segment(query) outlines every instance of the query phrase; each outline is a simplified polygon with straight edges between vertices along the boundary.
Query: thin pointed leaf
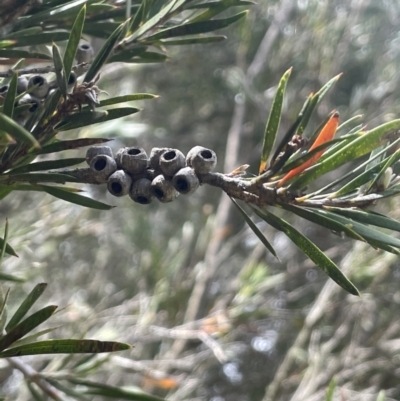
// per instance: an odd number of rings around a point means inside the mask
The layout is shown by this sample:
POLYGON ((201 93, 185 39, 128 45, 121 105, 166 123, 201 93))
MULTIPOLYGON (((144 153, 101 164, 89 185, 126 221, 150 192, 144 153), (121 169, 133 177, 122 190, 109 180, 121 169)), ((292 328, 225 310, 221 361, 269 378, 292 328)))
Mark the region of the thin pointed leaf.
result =
POLYGON ((305 106, 300 123, 296 132, 296 134, 302 136, 308 124, 313 112, 315 109, 318 103, 319 99, 319 95, 318 93, 313 95, 312 96, 310 100, 305 106))
POLYGON ((288 223, 282 219, 264 209, 262 212, 256 208, 252 207, 257 214, 268 223, 280 231, 284 232, 292 241, 300 249, 318 266, 340 286, 348 292, 354 295, 360 295, 357 289, 351 282, 340 270, 333 261, 329 258, 312 242, 288 223))
POLYGON ((39 26, 35 26, 37 27, 31 27, 29 28, 16 31, 5 36, 5 38, 10 37, 14 37, 14 38, 23 36, 34 35, 43 32, 43 28, 39 26))
POLYGON ((312 209, 305 208, 283 203, 281 204, 282 208, 291 212, 309 221, 334 231, 338 233, 344 233, 349 237, 359 241, 366 242, 365 238, 357 233, 351 228, 351 224, 344 224, 336 220, 332 216, 330 217, 326 216, 318 213, 312 209))
POLYGON ((143 93, 136 93, 138 94, 133 94, 121 96, 116 97, 102 100, 101 99, 99 107, 102 107, 116 104, 121 103, 133 101, 151 99, 158 98, 159 96, 151 94, 143 93))
POLYGON ((328 387, 326 396, 325 401, 333 401, 333 398, 334 392, 336 388, 336 382, 335 378, 332 378, 330 382, 328 387))
POLYGON ((47 398, 42 397, 42 396, 35 388, 31 383, 30 381, 25 381, 26 384, 29 390, 32 395, 34 401, 47 401, 47 398))
POLYGON ((9 296, 10 290, 10 288, 8 288, 5 295, 3 297, 3 288, 0 284, 1 303, 0 312, 0 329, 3 334, 4 327, 6 323, 7 317, 7 301, 9 296))
POLYGON ((380 392, 378 394, 376 401, 385 401, 386 399, 386 395, 385 390, 380 390, 380 392))
POLYGON ((150 42, 156 40, 176 37, 181 36, 194 35, 211 32, 220 29, 224 28, 236 22, 241 19, 247 15, 248 11, 244 11, 240 13, 228 18, 205 21, 190 23, 177 26, 165 29, 158 32, 146 38, 146 42, 150 42))
POLYGON ((84 392, 87 394, 96 395, 100 395, 111 398, 115 400, 118 399, 138 401, 164 401, 164 399, 148 394, 144 392, 140 389, 136 387, 116 387, 101 383, 85 380, 75 378, 71 378, 69 381, 72 383, 88 387, 88 389, 84 392))
POLYGON ((127 20, 126 22, 121 24, 112 34, 97 54, 85 76, 84 81, 89 82, 93 80, 96 76, 107 59, 112 51, 122 32, 125 28, 128 22, 127 20))
POLYGON ((127 350, 132 348, 129 344, 110 341, 88 340, 61 339, 59 340, 46 340, 23 345, 16 347, 14 347, 0 353, 0 358, 16 356, 32 355, 57 354, 63 353, 71 354, 115 352, 127 350))
POLYGON ((353 230, 367 240, 367 242, 374 241, 374 244, 384 244, 400 249, 400 240, 390 235, 384 233, 373 228, 360 223, 351 219, 331 212, 327 210, 314 209, 314 213, 329 217, 345 225, 350 226, 352 230, 353 230))
POLYGON ((26 336, 23 338, 13 343, 13 347, 22 345, 31 343, 35 341, 40 337, 44 335, 52 332, 60 328, 62 326, 55 326, 47 329, 41 330, 33 334, 26 336))
POLYGON ((107 61, 108 63, 117 62, 127 62, 131 60, 133 58, 139 56, 144 53, 145 53, 148 47, 149 46, 135 46, 134 48, 122 50, 115 54, 110 56, 107 61))
POLYGON ((317 96, 318 94, 318 103, 320 103, 323 98, 332 86, 339 80, 343 73, 340 73, 334 77, 325 84, 316 94, 317 96))
POLYGON ((323 161, 305 171, 292 185, 291 189, 300 189, 324 174, 346 163, 354 160, 368 153, 381 144, 389 134, 394 132, 400 129, 400 119, 397 119, 379 126, 367 132, 363 135, 358 137, 350 143, 345 146, 339 151, 332 154, 323 161))
POLYGON ((21 304, 10 320, 5 329, 7 333, 16 326, 23 318, 43 293, 47 287, 47 283, 38 283, 27 296, 21 304))
POLYGON ((365 193, 369 193, 374 187, 385 173, 389 167, 390 167, 397 162, 400 158, 400 150, 397 150, 390 156, 386 162, 382 167, 378 173, 371 182, 365 192, 365 193))
POLYGON ((203 44, 214 43, 223 41, 227 39, 227 37, 223 35, 216 35, 212 36, 205 36, 189 38, 185 39, 165 40, 160 40, 160 44, 165 46, 169 46, 196 44, 203 44))
POLYGON ((360 114, 350 118, 342 123, 343 124, 340 124, 337 131, 343 130, 346 127, 355 121, 363 117, 364 116, 360 114))
POLYGON ((70 32, 68 43, 65 50, 63 63, 64 67, 66 80, 69 78, 72 68, 76 53, 82 34, 86 13, 86 5, 84 5, 79 12, 75 20, 70 32))
POLYGON ((57 308, 54 304, 46 307, 39 310, 25 319, 12 329, 0 339, 0 349, 1 351, 9 347, 16 341, 23 337, 38 326, 50 318, 54 313, 57 308))
POLYGON ((56 76, 58 86, 64 98, 68 97, 67 96, 67 80, 66 73, 61 55, 57 46, 54 42, 52 46, 53 59, 56 76))
POLYGON ((277 91, 274 98, 271 109, 266 126, 264 135, 261 160, 259 170, 259 175, 265 172, 267 168, 268 159, 271 152, 273 148, 279 128, 282 110, 283 101, 286 88, 288 80, 291 74, 292 68, 291 68, 285 72, 280 81, 278 85, 277 91))
POLYGON ((155 52, 147 51, 142 53, 137 57, 135 57, 129 60, 125 60, 125 62, 130 63, 154 63, 165 62, 168 58, 169 57, 165 54, 157 52, 155 52))
POLYGON ((1 243, 0 256, 0 266, 1 266, 6 250, 8 238, 8 233, 9 225, 7 217, 5 220, 4 239, 2 245, 1 243))
POLYGON ((134 114, 141 110, 136 108, 130 107, 123 107, 102 111, 85 111, 68 116, 62 121, 53 128, 58 131, 64 131, 79 128, 90 125, 100 123, 134 114))
POLYGON ((53 93, 48 96, 45 102, 44 107, 44 112, 39 121, 37 124, 36 128, 33 130, 34 134, 39 135, 42 131, 43 126, 47 124, 48 123, 51 116, 53 115, 62 96, 59 88, 57 88, 53 93))
POLYGON ((5 273, 0 272, 0 281, 8 281, 18 283, 24 283, 26 280, 20 277, 19 277, 5 273))
POLYGON ((61 189, 55 187, 45 186, 41 186, 44 190, 44 191, 53 196, 66 201, 72 203, 82 206, 102 210, 109 210, 114 207, 81 195, 65 191, 61 189))
POLYGON ((64 151, 66 150, 77 149, 83 147, 90 146, 107 142, 111 141, 113 139, 101 138, 81 138, 81 139, 58 141, 44 146, 39 150, 33 152, 31 153, 37 155, 42 154, 46 154, 64 151))
POLYGON ((17 72, 14 72, 12 79, 11 79, 7 94, 4 101, 3 112, 6 115, 11 118, 13 117, 15 101, 17 90, 18 75, 17 72))
POLYGON ((33 183, 38 183, 42 182, 55 183, 76 182, 76 179, 73 177, 65 174, 59 173, 22 173, 20 174, 15 174, 8 177, 11 180, 17 182, 23 181, 33 183))
POLYGON ((9 171, 9 175, 31 172, 47 170, 51 170, 68 167, 76 165, 85 162, 86 158, 69 158, 65 159, 62 159, 46 161, 38 162, 25 165, 9 171))
POLYGON ((9 117, 2 113, 0 113, 0 125, 4 131, 5 131, 12 137, 16 140, 26 144, 31 145, 37 148, 40 148, 40 146, 36 139, 23 127, 17 123, 9 117))
POLYGON ((323 208, 333 213, 341 215, 352 219, 361 223, 380 227, 395 231, 400 232, 400 222, 398 221, 372 211, 368 211, 352 208, 351 209, 347 208, 329 207, 328 206, 323 208))
MULTIPOLYGON (((18 257, 18 256, 12 247, 8 244, 5 247, 5 252, 10 255, 13 256, 18 257)), ((1 249, 3 249, 5 242, 3 238, 0 238, 0 245, 1 249)))
POLYGON ((28 58, 35 59, 50 60, 53 58, 49 55, 45 54, 36 52, 32 52, 23 50, 9 49, 0 49, 0 58, 28 58))
MULTIPOLYGON (((29 36, 25 36, 17 38, 9 39, 9 43, 4 46, 4 43, 2 48, 15 47, 22 47, 43 44, 47 44, 53 42, 63 41, 68 39, 69 35, 68 32, 61 31, 63 32, 46 32, 35 35, 29 36)), ((1 42, 0 45, 1 47, 1 42)))
POLYGON ((241 206, 237 203, 235 199, 231 198, 232 201, 244 218, 246 222, 254 233, 268 250, 279 260, 279 258, 276 253, 276 252, 270 243, 261 231, 257 226, 251 219, 250 217, 241 206))

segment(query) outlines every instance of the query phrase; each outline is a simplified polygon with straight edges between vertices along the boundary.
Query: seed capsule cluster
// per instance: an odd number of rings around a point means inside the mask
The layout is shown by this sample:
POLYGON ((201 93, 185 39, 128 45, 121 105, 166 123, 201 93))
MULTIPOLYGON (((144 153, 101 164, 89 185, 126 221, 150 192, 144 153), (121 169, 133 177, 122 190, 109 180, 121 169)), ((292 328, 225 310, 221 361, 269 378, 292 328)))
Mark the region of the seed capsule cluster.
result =
POLYGON ((129 147, 121 148, 114 157, 111 148, 106 146, 94 146, 87 149, 86 159, 92 171, 101 178, 107 180, 108 191, 113 195, 119 197, 129 195, 133 201, 142 204, 149 204, 155 198, 164 203, 171 202, 180 194, 188 194, 194 192, 199 186, 199 175, 206 174, 213 170, 217 162, 215 151, 197 145, 189 151, 186 157, 180 150, 169 148, 153 148, 148 156, 144 149, 137 147, 129 147))

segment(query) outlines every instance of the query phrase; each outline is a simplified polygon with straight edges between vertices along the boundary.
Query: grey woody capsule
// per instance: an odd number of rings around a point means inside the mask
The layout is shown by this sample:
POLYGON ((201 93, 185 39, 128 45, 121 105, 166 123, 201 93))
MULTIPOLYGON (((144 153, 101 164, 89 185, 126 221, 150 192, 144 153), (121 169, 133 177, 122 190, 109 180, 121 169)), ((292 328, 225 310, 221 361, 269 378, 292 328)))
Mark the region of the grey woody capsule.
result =
POLYGON ((133 175, 142 174, 146 170, 148 163, 148 158, 146 153, 143 148, 133 147, 127 147, 121 149, 117 152, 116 159, 118 168, 122 169, 133 175))
POLYGON ((113 157, 112 149, 110 147, 106 146, 92 146, 87 149, 86 156, 86 161, 89 166, 91 162, 91 161, 95 156, 100 155, 106 155, 112 157, 113 157))
POLYGON ((167 203, 172 201, 180 194, 173 186, 171 181, 167 179, 162 175, 158 175, 151 183, 151 189, 153 194, 159 201, 163 203, 167 203))
POLYGON ((150 204, 154 197, 151 187, 151 181, 146 178, 141 178, 135 181, 134 181, 131 187, 129 194, 132 200, 138 203, 143 204, 150 204))
POLYGON ((165 153, 167 151, 174 150, 170 148, 160 148, 154 147, 156 148, 152 148, 149 158, 149 168, 156 170, 156 171, 160 169, 160 159, 163 153, 165 153))
POLYGON ((42 99, 46 97, 50 89, 50 86, 46 78, 45 78, 40 75, 34 75, 29 79, 28 84, 28 88, 30 88, 36 85, 38 85, 31 93, 32 95, 37 97, 40 99, 42 99))
POLYGON ((177 149, 171 149, 162 153, 159 160, 159 165, 162 172, 167 176, 172 177, 181 169, 186 166, 186 162, 185 157, 181 151, 177 149))
POLYGON ((93 57, 94 53, 92 46, 88 43, 83 43, 78 46, 76 55, 76 59, 78 64, 91 62, 93 57))
POLYGON ((178 171, 175 175, 172 180, 172 184, 176 190, 182 194, 188 194, 194 192, 198 188, 199 184, 199 180, 194 171, 191 167, 185 167, 178 171))
POLYGON ((28 87, 28 79, 24 76, 20 76, 22 77, 18 77, 17 86, 17 93, 20 94, 26 91, 28 87))
POLYGON ((108 191, 113 195, 119 197, 127 195, 129 192, 131 187, 132 181, 131 177, 123 170, 117 170, 108 178, 107 185, 108 191))
POLYGON ((196 146, 189 151, 186 157, 186 161, 188 166, 193 168, 197 174, 206 174, 213 170, 216 165, 217 161, 217 157, 214 151, 200 146, 196 146))
POLYGON ((103 178, 104 178, 108 179, 117 169, 117 165, 114 159, 112 157, 102 154, 104 155, 98 155, 94 157, 93 158, 90 163, 90 169, 98 175, 103 178))
POLYGON ((39 106, 41 102, 41 100, 29 94, 25 94, 18 100, 17 105, 19 106, 27 104, 31 104, 31 106, 28 110, 28 114, 31 113, 35 112, 36 110, 39 106))

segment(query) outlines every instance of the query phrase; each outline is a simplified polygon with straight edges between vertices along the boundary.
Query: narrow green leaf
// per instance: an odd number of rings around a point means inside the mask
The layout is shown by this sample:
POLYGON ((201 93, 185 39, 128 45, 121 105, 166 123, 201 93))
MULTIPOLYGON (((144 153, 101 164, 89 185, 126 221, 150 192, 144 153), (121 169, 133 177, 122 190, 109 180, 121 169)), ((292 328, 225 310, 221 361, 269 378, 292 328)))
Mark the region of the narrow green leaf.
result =
POLYGON ((130 107, 122 107, 120 108, 112 109, 105 111, 85 111, 68 116, 62 121, 54 127, 55 130, 60 131, 64 131, 103 122, 127 116, 136 113, 141 110, 136 108, 130 107))
POLYGON ((25 165, 9 171, 9 175, 31 172, 47 170, 51 170, 68 167, 76 165, 82 163, 87 159, 83 158, 66 158, 68 159, 63 159, 46 161, 38 162, 25 165))
POLYGON ((235 1, 235 0, 231 1, 223 0, 224 1, 204 3, 208 6, 208 9, 191 19, 190 18, 190 22, 195 22, 208 20, 230 8, 235 6, 239 6, 254 5, 254 3, 250 2, 235 1))
POLYGON ((328 387, 326 396, 325 401, 333 401, 333 398, 334 392, 336 388, 336 382, 335 378, 332 378, 330 382, 328 387))
POLYGON ((47 400, 43 397, 41 395, 29 381, 25 381, 26 384, 29 390, 32 395, 34 401, 45 401, 47 400))
MULTIPOLYGON (((82 392, 80 389, 76 390, 70 387, 72 386, 67 386, 62 384, 57 380, 47 377, 46 376, 46 381, 50 383, 51 385, 72 398, 69 399, 76 400, 91 401, 91 399, 87 398, 82 392)), ((96 356, 96 353, 92 355, 96 356)), ((72 355, 74 354, 69 354, 72 355)))
POLYGON ((18 174, 14 174, 7 177, 11 180, 17 182, 23 181, 33 183, 41 183, 39 182, 55 183, 76 182, 76 179, 73 177, 65 174, 57 173, 22 173, 18 174))
POLYGON ((61 55, 57 46, 54 42, 52 48, 53 59, 58 86, 60 90, 65 99, 67 96, 67 80, 66 73, 61 55))
POLYGON ((165 401, 165 400, 155 396, 148 394, 144 392, 140 389, 136 387, 132 386, 128 387, 116 387, 101 383, 85 380, 74 378, 68 379, 72 383, 88 387, 85 393, 89 394, 96 395, 96 394, 111 398, 115 400, 118 399, 130 400, 139 401, 165 401))
POLYGON ((51 317, 57 308, 55 305, 51 305, 41 309, 28 317, 21 322, 0 339, 0 349, 1 351, 7 348, 11 345, 16 341, 23 337, 38 326, 51 317))
POLYGON ((55 187, 47 186, 42 186, 45 192, 53 196, 66 201, 72 203, 82 206, 102 210, 109 210, 114 207, 81 195, 65 191, 61 189, 55 187))
POLYGON ((102 107, 116 104, 121 103, 133 101, 151 99, 158 98, 159 96, 151 94, 143 93, 138 93, 134 94, 126 95, 112 98, 105 99, 100 101, 100 106, 98 107, 102 107))
POLYGON ((11 79, 8 91, 4 101, 3 112, 6 115, 11 118, 13 117, 15 101, 17 90, 18 76, 17 72, 14 72, 12 79, 11 79))
POLYGON ((395 164, 400 158, 400 150, 398 149, 390 156, 386 162, 382 167, 368 186, 368 188, 363 192, 365 193, 369 193, 375 186, 381 178, 386 172, 388 168, 395 164))
POLYGON ((25 337, 21 339, 16 341, 13 345, 14 347, 16 346, 20 346, 25 344, 29 344, 35 341, 40 337, 44 335, 52 332, 60 328, 62 326, 55 326, 50 328, 42 330, 41 330, 33 334, 26 336, 25 337))
POLYGON ((11 193, 13 189, 12 189, 10 185, 1 185, 0 183, 0 200, 5 198, 9 193, 11 193))
POLYGON ((400 232, 400 222, 375 212, 352 208, 348 208, 330 207, 326 206, 325 209, 333 213, 341 215, 352 219, 361 223, 380 227, 395 231, 400 232))
POLYGON ((262 153, 260 165, 259 170, 259 175, 265 172, 267 168, 268 159, 271 152, 273 148, 279 128, 282 110, 283 101, 286 88, 288 80, 291 74, 292 68, 291 68, 285 72, 280 81, 278 85, 277 91, 274 98, 268 119, 265 130, 262 149, 262 153))
POLYGON ((394 132, 400 129, 400 119, 397 119, 379 126, 367 132, 363 135, 358 137, 354 140, 345 146, 339 151, 332 154, 323 161, 311 167, 302 174, 299 177, 291 186, 292 189, 300 189, 324 174, 350 161, 352 161, 368 153, 381 144, 389 134, 394 132))
POLYGON ((117 62, 127 62, 133 58, 134 57, 140 56, 141 54, 145 53, 148 47, 146 46, 135 46, 135 47, 128 49, 122 50, 113 55, 111 55, 107 61, 108 63, 117 62))
POLYGON ((32 27, 25 29, 19 30, 11 33, 5 36, 5 38, 10 37, 17 38, 17 37, 33 35, 40 33, 43 31, 43 28, 39 26, 35 26, 37 27, 32 27))
POLYGON ((380 391, 377 397, 376 401, 385 401, 386 399, 386 395, 384 390, 380 390, 380 391))
POLYGON ((5 329, 7 333, 16 326, 23 318, 30 309, 43 293, 47 287, 47 283, 38 283, 27 296, 21 304, 10 320, 5 329))
POLYGON ((312 114, 316 107, 318 103, 319 98, 319 94, 317 93, 318 94, 313 94, 310 99, 305 105, 304 111, 303 111, 301 120, 296 132, 296 134, 302 136, 311 118, 312 114))
POLYGON ((400 249, 400 240, 390 235, 384 233, 373 228, 360 223, 351 219, 331 212, 327 210, 314 209, 314 213, 332 218, 341 223, 348 226, 360 235, 368 241, 366 242, 374 241, 374 244, 385 244, 400 249))
POLYGON ((276 252, 270 243, 261 231, 257 226, 251 219, 250 217, 241 206, 237 203, 235 199, 231 198, 232 201, 244 218, 246 222, 254 233, 260 240, 267 249, 279 260, 279 258, 276 253, 276 252))
POLYGON ((126 21, 119 26, 112 34, 97 54, 85 76, 84 82, 89 82, 93 80, 96 76, 112 51, 122 32, 130 21, 126 21))
MULTIPOLYGON (((29 36, 25 36, 13 39, 10 39, 10 43, 4 47, 21 47, 35 45, 44 44, 48 44, 52 42, 55 42, 67 40, 69 36, 68 32, 62 32, 46 32, 35 35, 29 36)), ((1 42, 0 45, 1 47, 1 42)))
POLYGON ((36 52, 32 52, 23 50, 7 49, 0 49, 0 58, 28 58, 37 59, 50 60, 53 58, 49 55, 45 54, 36 52))
POLYGON ((13 275, 0 272, 0 281, 8 281, 18 283, 24 283, 26 280, 24 278, 18 277, 13 275))
MULTIPOLYGON (((117 352, 131 349, 132 347, 128 344, 110 341, 87 340, 61 339, 59 340, 46 340, 23 345, 16 347, 14 347, 0 353, 0 358, 8 357, 30 355, 58 354, 63 353, 72 354, 91 353, 117 352)), ((1 343, 8 334, 0 341, 0 349, 4 349, 1 345, 1 343)))
POLYGON ((0 258, 0 267, 6 251, 7 244, 8 238, 8 231, 9 227, 8 220, 6 217, 5 221, 4 238, 2 245, 1 243, 0 258))
POLYGON ((147 51, 142 53, 137 57, 132 58, 129 60, 125 60, 125 62, 130 63, 156 63, 165 62, 168 58, 169 57, 165 54, 157 52, 155 52, 147 51))
MULTIPOLYGON (((10 255, 13 256, 18 257, 18 256, 12 247, 11 247, 8 243, 5 248, 5 252, 10 255)), ((3 248, 5 242, 3 238, 0 238, 0 247, 3 248)))
POLYGON ((53 143, 44 146, 40 149, 31 153, 37 155, 42 154, 46 154, 64 151, 66 150, 77 149, 83 147, 95 145, 111 141, 113 139, 101 138, 83 138, 79 139, 61 141, 57 141, 53 143))
POLYGON ((360 295, 357 289, 351 282, 340 270, 333 261, 329 258, 312 242, 288 223, 284 220, 271 213, 264 208, 262 212, 259 209, 252 207, 257 214, 269 224, 280 231, 284 232, 293 243, 300 249, 318 266, 340 286, 348 292, 354 295, 360 295))
POLYGON ((10 288, 8 288, 5 295, 4 294, 2 285, 0 283, 0 299, 1 303, 0 312, 0 329, 3 334, 4 327, 6 323, 7 317, 7 301, 9 296, 10 290, 10 288))
POLYGON ((353 122, 358 120, 362 118, 364 116, 360 114, 361 115, 357 115, 350 118, 339 125, 337 130, 338 132, 342 130, 349 125, 353 123, 353 122))
POLYGON ((86 23, 84 27, 84 32, 85 34, 100 38, 107 40, 113 32, 117 29, 120 24, 119 22, 103 21, 105 22, 102 22, 86 23))
POLYGON ((70 32, 68 43, 65 50, 63 63, 65 72, 66 80, 70 76, 77 49, 81 38, 86 14, 86 5, 84 5, 79 12, 75 20, 70 32))
POLYGON ((33 130, 34 134, 39 135, 42 131, 43 126, 47 124, 48 123, 51 116, 53 115, 62 96, 59 88, 57 88, 53 93, 48 96, 45 102, 44 107, 44 112, 36 126, 37 127, 33 130))
POLYGON ((155 40, 162 39, 171 38, 181 36, 194 35, 211 32, 220 29, 224 28, 236 22, 241 19, 247 15, 248 11, 244 11, 240 13, 228 18, 197 22, 184 24, 162 30, 146 38, 146 42, 150 42, 155 40))
POLYGON ((223 35, 216 35, 212 36, 203 36, 190 38, 171 40, 160 40, 160 44, 165 45, 163 46, 180 45, 199 44, 203 44, 214 43, 223 41, 227 39, 227 37, 223 35))
POLYGON ((355 232, 351 227, 351 221, 347 224, 343 224, 343 222, 338 221, 332 216, 329 217, 325 215, 319 213, 310 208, 310 209, 305 208, 283 203, 281 205, 282 208, 291 212, 309 221, 336 232, 341 234, 342 233, 346 234, 349 237, 363 242, 367 242, 363 237, 355 232))
POLYGON ((18 141, 26 144, 31 145, 37 148, 40 148, 40 146, 36 139, 23 127, 6 115, 0 112, 0 124, 1 128, 18 141))

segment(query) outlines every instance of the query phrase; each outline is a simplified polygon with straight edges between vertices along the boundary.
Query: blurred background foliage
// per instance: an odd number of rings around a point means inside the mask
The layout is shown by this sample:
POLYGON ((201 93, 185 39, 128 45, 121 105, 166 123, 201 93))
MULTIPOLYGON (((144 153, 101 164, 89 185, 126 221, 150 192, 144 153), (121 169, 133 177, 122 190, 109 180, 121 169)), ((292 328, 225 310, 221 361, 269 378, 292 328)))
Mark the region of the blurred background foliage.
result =
MULTIPOLYGON (((398 319, 400 268, 397 257, 335 235, 317 226, 286 215, 287 219, 321 247, 350 277, 363 294, 361 298, 350 296, 325 277, 287 238, 260 221, 259 225, 282 259, 279 263, 263 247, 224 194, 205 186, 194 195, 168 204, 137 205, 127 198, 113 199, 102 186, 85 188, 96 199, 119 206, 109 211, 90 210, 33 192, 5 198, 0 205, 1 215, 10 217, 10 241, 20 258, 6 258, 3 271, 28 280, 24 285, 12 285, 11 305, 30 291, 33 283, 44 281, 50 284, 41 301, 65 306, 65 312, 53 317, 56 337, 81 337, 123 341, 134 345, 133 350, 109 356, 73 357, 33 357, 27 361, 45 376, 68 380, 70 372, 115 386, 136 386, 168 400, 246 401, 261 400, 325 400, 328 385, 335 376, 334 400, 375 400, 383 389, 387 400, 400 399, 400 323, 398 319)), ((296 117, 306 97, 340 72, 344 74, 313 115, 311 128, 316 128, 331 110, 338 109, 343 121, 360 113, 369 128, 397 117, 400 57, 400 3, 396 1, 263 0, 252 6, 247 18, 223 31, 229 38, 223 43, 170 47, 168 62, 143 65, 110 64, 103 68, 99 85, 112 96, 138 92, 160 94, 159 98, 140 103, 143 111, 131 117, 61 134, 60 138, 112 136, 115 151, 122 146, 177 147, 184 152, 198 144, 215 150, 219 158, 217 170, 225 173, 244 163, 251 164, 250 171, 256 174, 266 117, 280 77, 290 66, 294 67, 286 94, 282 123, 282 133, 296 117)), ((0 365, 1 395, 14 400, 31 400, 22 375, 2 360, 0 365)), ((377 209, 399 219, 395 197, 381 203, 377 209)), ((100 38, 92 41, 95 50, 103 45, 100 38)), ((332 172, 323 178, 327 183, 334 178, 332 172)))

